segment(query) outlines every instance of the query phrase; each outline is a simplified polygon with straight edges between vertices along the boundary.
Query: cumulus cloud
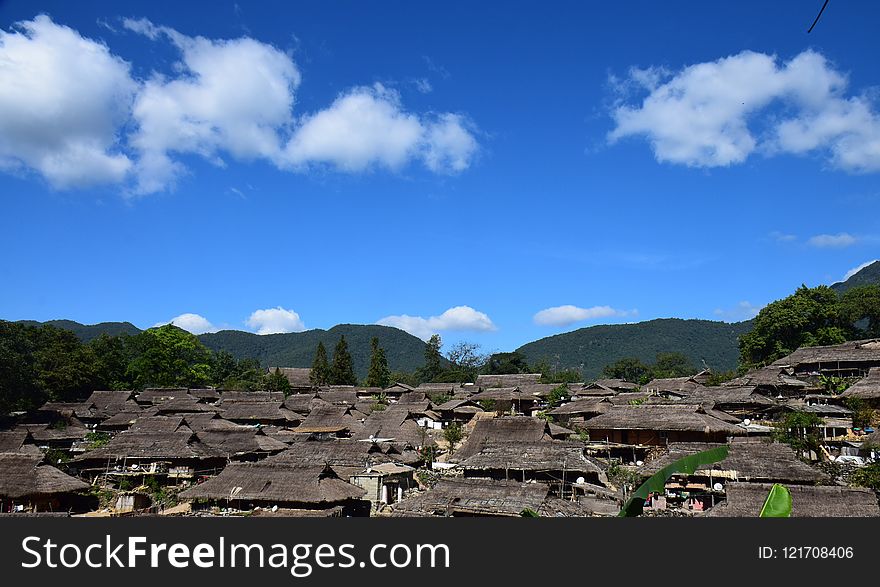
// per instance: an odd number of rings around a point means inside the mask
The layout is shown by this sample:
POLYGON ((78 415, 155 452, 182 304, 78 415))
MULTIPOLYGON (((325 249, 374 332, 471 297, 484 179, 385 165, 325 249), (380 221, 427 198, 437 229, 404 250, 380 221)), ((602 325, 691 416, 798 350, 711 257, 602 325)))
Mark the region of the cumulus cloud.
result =
POLYGON ((300 332, 305 330, 305 326, 299 315, 295 312, 278 306, 274 308, 255 310, 246 321, 246 325, 260 335, 294 332, 300 332))
POLYGON ((193 313, 184 313, 166 322, 159 323, 154 326, 161 326, 169 323, 189 332, 196 335, 206 333, 215 332, 219 329, 203 316, 193 313))
POLYGON ((340 94, 330 105, 310 113, 295 114, 296 93, 302 80, 299 68, 287 52, 249 37, 222 40, 188 36, 145 19, 123 19, 122 28, 156 42, 168 42, 180 55, 170 72, 154 72, 146 79, 135 79, 130 64, 113 54, 109 48, 41 15, 30 21, 18 23, 11 32, 0 31, 0 171, 34 170, 59 189, 101 184, 122 184, 125 192, 140 195, 169 190, 187 170, 182 157, 196 155, 222 168, 228 159, 245 162, 261 159, 281 169, 303 172, 322 164, 343 172, 361 172, 377 166, 394 170, 417 162, 433 173, 458 173, 470 167, 479 149, 472 125, 463 115, 451 113, 412 113, 404 109, 399 94, 380 85, 356 87, 340 94))
POLYGON ((637 314, 637 310, 632 310, 628 311, 616 309, 609 306, 595 306, 588 308, 583 308, 572 305, 563 305, 542 310, 536 313, 533 317, 534 324, 545 326, 566 326, 581 321, 600 318, 629 316, 637 314))
POLYGON ((112 54, 105 45, 82 36, 71 28, 53 23, 48 16, 40 15, 30 21, 18 23, 11 32, 0 31, 0 170, 35 170, 55 188, 62 189, 123 181, 132 166, 132 161, 120 150, 118 130, 127 117, 138 85, 130 78, 130 65, 112 54))
POLYGON ((305 117, 294 132, 285 150, 285 160, 294 167, 317 163, 327 164, 345 172, 359 172, 376 165, 397 170, 414 159, 421 159, 430 170, 437 172, 460 172, 468 167, 477 149, 476 140, 467 129, 462 116, 446 113, 433 120, 403 110, 398 93, 377 83, 372 86, 355 88, 342 94, 327 108, 305 117))
POLYGON ((155 40, 164 35, 182 54, 177 77, 170 78, 157 74, 145 82, 134 104, 133 115, 138 127, 130 142, 140 155, 136 167, 137 193, 150 193, 171 185, 183 169, 171 153, 194 153, 220 164, 222 154, 227 153, 238 160, 265 159, 278 162, 282 150, 279 130, 291 123, 294 92, 300 83, 301 73, 288 55, 270 45, 248 38, 229 40, 212 40, 201 37, 189 37, 167 27, 158 27, 146 20, 126 19, 123 26, 155 40))
POLYGON ((741 301, 732 308, 722 309, 721 308, 714 310, 714 314, 723 320, 728 321, 740 321, 749 320, 755 317, 764 306, 756 306, 747 301, 741 301))
POLYGON ((727 166, 742 163, 757 149, 766 154, 822 152, 833 166, 852 172, 880 172, 880 119, 867 95, 846 96, 847 78, 817 52, 808 49, 785 63, 771 55, 748 51, 713 61, 691 65, 675 73, 656 68, 631 71, 625 83, 617 82, 611 84, 626 93, 635 86, 647 94, 639 104, 627 104, 628 96, 619 99, 611 113, 616 126, 607 137, 613 143, 625 137, 640 136, 647 138, 658 161, 701 167, 727 166))
POLYGON ((468 306, 457 306, 447 310, 440 315, 426 318, 418 316, 400 315, 387 316, 377 321, 377 324, 395 327, 410 333, 424 340, 429 339, 431 335, 443 331, 493 331, 497 328, 487 314, 478 311, 468 306))
POLYGON ((845 232, 842 232, 838 234, 822 234, 814 236, 808 239, 808 245, 819 248, 842 248, 857 244, 857 238, 845 232))
POLYGON ((863 269, 879 261, 876 259, 872 259, 874 260, 867 261, 858 266, 853 268, 846 272, 841 281, 845 281, 863 269))

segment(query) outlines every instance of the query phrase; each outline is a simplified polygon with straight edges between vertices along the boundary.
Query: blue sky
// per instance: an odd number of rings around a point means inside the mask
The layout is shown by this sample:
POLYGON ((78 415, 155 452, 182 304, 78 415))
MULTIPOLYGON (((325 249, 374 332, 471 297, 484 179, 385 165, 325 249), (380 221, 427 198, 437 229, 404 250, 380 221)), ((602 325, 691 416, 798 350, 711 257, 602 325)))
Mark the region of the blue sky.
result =
POLYGON ((880 6, 832 1, 813 33, 805 33, 822 2, 513 3, 503 10, 491 3, 332 2, 0 3, 0 250, 0 317, 13 320, 67 318, 86 323, 127 320, 143 328, 171 320, 195 331, 224 328, 271 332, 379 322, 401 326, 422 337, 438 331, 446 341, 475 340, 487 351, 510 350, 533 339, 590 325, 671 317, 740 320, 802 284, 831 283, 880 254, 880 123, 877 21, 880 6))

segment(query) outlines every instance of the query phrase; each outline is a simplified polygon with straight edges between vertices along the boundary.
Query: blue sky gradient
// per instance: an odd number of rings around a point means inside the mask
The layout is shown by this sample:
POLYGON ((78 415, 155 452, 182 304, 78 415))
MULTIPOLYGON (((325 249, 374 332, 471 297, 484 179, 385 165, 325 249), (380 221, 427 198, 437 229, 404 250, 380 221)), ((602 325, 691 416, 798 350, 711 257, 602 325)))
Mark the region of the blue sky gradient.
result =
MULTIPOLYGON (((445 341, 472 340, 488 351, 509 350, 537 338, 589 325, 670 317, 741 320, 797 287, 839 281, 849 269, 879 257, 880 131, 875 134, 880 8, 872 3, 831 3, 813 33, 805 33, 822 2, 513 3, 311 2, 208 3, 186 2, 0 3, 0 22, 7 41, 41 13, 130 64, 131 83, 139 89, 153 76, 182 77, 179 51, 162 35, 155 39, 124 26, 124 18, 143 19, 188 37, 215 40, 247 37, 285 53, 302 77, 293 94, 292 123, 277 132, 286 141, 307 115, 328 109, 341 94, 378 84, 403 110, 426 122, 451 112, 477 146, 460 169, 433 169, 415 156, 393 169, 376 163, 354 171, 316 160, 290 169, 265 157, 237 157, 221 145, 210 155, 171 153, 183 170, 174 182, 152 193, 138 193, 132 176, 90 185, 57 185, 0 143, 0 251, 0 317, 11 320, 68 318, 85 323, 126 320, 144 328, 190 312, 204 317, 214 328, 259 329, 247 320, 255 310, 281 307, 299 315, 284 328, 328 328, 338 323, 374 323, 390 316, 422 317, 410 331, 439 331, 445 341), (638 111, 646 99, 694 64, 711 64, 746 51, 765 55, 779 68, 808 51, 825 59, 806 74, 837 73, 847 81, 813 108, 821 114, 856 103, 865 106, 869 122, 821 136, 812 148, 781 147, 769 138, 781 119, 804 118, 811 132, 820 126, 803 105, 814 94, 810 88, 790 100, 801 77, 772 74, 781 89, 743 116, 757 144, 739 161, 720 164, 699 154, 665 158, 646 125, 688 124, 663 115, 612 141, 621 106, 638 111), (567 304, 589 311, 572 323, 536 324, 535 313, 567 304), (474 309, 471 313, 430 320, 459 305, 474 309), (638 87, 639 71, 659 78, 638 87)), ((139 161, 130 139, 139 129, 136 116, 119 121, 112 152, 139 161)), ((757 96, 767 81, 749 74, 733 84, 757 96)), ((13 112, 0 87, 0 118, 13 112)))

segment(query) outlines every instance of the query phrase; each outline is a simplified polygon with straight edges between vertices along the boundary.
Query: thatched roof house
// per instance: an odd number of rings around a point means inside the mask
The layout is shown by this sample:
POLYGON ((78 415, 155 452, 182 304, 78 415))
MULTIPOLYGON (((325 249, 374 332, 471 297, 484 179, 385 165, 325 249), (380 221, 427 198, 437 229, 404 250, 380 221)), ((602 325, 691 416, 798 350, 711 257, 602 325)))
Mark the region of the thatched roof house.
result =
POLYGON ((868 371, 867 375, 840 394, 841 397, 848 398, 857 398, 865 400, 873 405, 880 405, 880 367, 873 367, 868 371))
POLYGON ((695 376, 686 376, 688 377, 668 378, 657 378, 652 380, 642 387, 642 391, 649 392, 656 394, 669 395, 669 394, 683 396, 691 392, 702 384, 695 376))
POLYGON ((208 429, 197 432, 197 436, 204 444, 221 452, 229 459, 238 460, 256 460, 288 449, 288 445, 266 435, 261 431, 251 427, 238 427, 230 429, 212 430, 208 429))
POLYGON ((3 453, 0 457, 0 511, 7 512, 17 505, 21 505, 30 510, 61 509, 69 500, 70 494, 88 489, 89 485, 66 474, 54 467, 43 463, 42 455, 3 453))
MULTIPOLYGON (((728 479, 732 481, 781 483, 792 484, 814 484, 829 481, 827 475, 799 459, 794 451, 787 445, 757 438, 738 438, 731 441, 727 458, 719 462, 701 466, 695 471, 696 476, 711 476, 715 479, 728 479)), ((673 443, 668 446, 668 454, 649 463, 639 472, 647 477, 665 466, 683 457, 716 447, 721 444, 691 443, 673 443)))
POLYGON ((458 516, 518 517, 525 510, 539 511, 549 495, 549 487, 541 483, 522 483, 514 481, 496 481, 484 479, 471 479, 447 478, 439 481, 432 489, 420 494, 401 501, 392 506, 393 514, 401 517, 458 516))
POLYGON ((589 432, 591 440, 636 445, 665 445, 672 442, 725 442, 728 436, 738 436, 746 434, 744 429, 705 413, 701 406, 693 405, 644 404, 635 406, 614 406, 603 414, 585 421, 584 426, 589 432))
POLYGON ((139 404, 150 405, 160 404, 172 399, 191 397, 188 388, 147 388, 136 395, 135 399, 139 404))
POLYGON ((10 431, 0 431, 0 453, 7 453, 30 454, 36 456, 42 456, 42 452, 32 442, 33 440, 28 429, 20 427, 10 431))
POLYGON ((792 369, 794 374, 811 375, 817 375, 821 374, 843 376, 866 375, 871 367, 880 367, 880 339, 867 339, 869 340, 851 341, 836 345, 832 345, 800 348, 789 355, 771 363, 775 367, 786 367, 792 369))
POLYGON ((110 463, 121 461, 130 464, 156 462, 160 461, 183 465, 200 465, 206 468, 216 464, 222 464, 226 459, 225 454, 205 444, 191 431, 182 429, 172 432, 157 432, 152 430, 147 432, 128 431, 117 434, 106 445, 90 450, 74 459, 74 463, 81 469, 92 469, 103 470, 110 463))
POLYGON ((286 377, 292 388, 297 389, 309 389, 312 385, 310 380, 311 368, 276 367, 269 367, 266 373, 273 373, 277 370, 286 377))
MULTIPOLYGON (((880 517, 880 511, 875 493, 867 489, 829 486, 792 485, 787 487, 792 495, 792 517, 880 517)), ((772 487, 770 483, 729 483, 726 488, 726 502, 709 509, 705 515, 713 517, 742 517, 757 518, 772 487)))
POLYGON ((245 424, 261 424, 268 425, 272 424, 281 425, 300 421, 303 417, 283 407, 282 402, 270 402, 266 401, 256 402, 249 402, 240 401, 224 404, 220 415, 225 419, 233 422, 245 424))
POLYGON ((225 406, 232 402, 244 401, 249 403, 263 401, 282 403, 285 399, 284 393, 280 391, 251 391, 227 390, 220 393, 220 405, 225 406))
POLYGON ((362 427, 361 423, 350 415, 350 407, 327 404, 323 404, 315 407, 297 428, 297 432, 319 434, 341 434, 360 431, 362 427))
POLYGON ((361 429, 353 437, 357 439, 381 439, 402 444, 407 444, 413 447, 431 446, 435 444, 425 429, 421 428, 411 416, 410 405, 394 404, 383 410, 373 412, 366 418, 361 429))
POLYGON ((477 453, 486 444, 503 442, 526 443, 549 439, 546 421, 537 418, 522 416, 512 416, 478 420, 463 446, 454 453, 451 461, 460 462, 477 453))
POLYGON ((536 480, 543 481, 549 484, 560 483, 570 484, 576 481, 578 477, 585 477, 590 483, 603 484, 605 477, 601 467, 598 463, 585 455, 583 444, 562 441, 504 442, 490 442, 485 444, 474 454, 460 461, 460 465, 466 477, 485 477, 499 479, 516 479, 524 482, 536 480))
POLYGON ((219 475, 180 493, 179 497, 183 499, 198 499, 234 505, 241 509, 251 509, 255 506, 274 506, 298 509, 326 509, 341 506, 347 515, 368 515, 370 504, 362 499, 366 491, 341 479, 331 467, 325 465, 294 466, 264 461, 257 463, 238 463, 227 466, 219 475))
POLYGON ((540 383, 541 373, 520 373, 518 374, 485 374, 477 376, 476 386, 484 389, 492 387, 515 387, 523 385, 534 384, 540 383))

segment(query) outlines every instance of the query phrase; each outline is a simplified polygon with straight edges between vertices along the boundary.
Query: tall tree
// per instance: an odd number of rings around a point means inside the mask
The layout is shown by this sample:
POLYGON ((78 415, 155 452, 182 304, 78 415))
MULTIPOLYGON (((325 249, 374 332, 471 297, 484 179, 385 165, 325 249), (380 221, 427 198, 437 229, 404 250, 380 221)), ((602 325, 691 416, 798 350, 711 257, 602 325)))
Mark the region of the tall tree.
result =
POLYGON ((276 369, 265 376, 265 389, 268 391, 282 391, 285 396, 289 395, 292 389, 289 381, 285 375, 276 366, 276 369))
POLYGON ((310 373, 310 383, 314 386, 323 386, 330 384, 330 368, 325 347, 319 340, 310 373))
POLYGON ((347 343, 343 334, 334 349, 333 361, 330 370, 330 384, 335 385, 357 385, 357 380, 354 371, 352 358, 349 352, 347 343))
POLYGON ((425 365, 418 370, 418 378, 423 382, 429 382, 433 381, 441 375, 443 371, 442 357, 440 350, 442 346, 442 342, 441 337, 437 334, 433 334, 427 342, 425 349, 425 365))
POLYGON ((384 349, 380 346, 378 337, 371 338, 371 356, 369 369, 366 382, 367 386, 383 388, 387 387, 390 383, 390 373, 384 349))
POLYGON ((495 353, 490 356, 485 367, 485 371, 489 374, 507 374, 526 373, 530 371, 526 358, 521 352, 509 352, 495 353))
POLYGON ((753 330, 740 337, 740 365, 747 368, 764 365, 787 355, 800 347, 842 343, 848 338, 848 329, 842 326, 840 302, 837 293, 826 285, 808 289, 804 284, 794 294, 771 303, 761 310, 755 319, 753 330))
POLYGON ((134 356, 127 369, 127 377, 138 389, 150 386, 167 387, 201 387, 211 382, 212 366, 211 352, 201 343, 197 337, 173 325, 169 324, 156 328, 151 328, 131 338, 134 356))

